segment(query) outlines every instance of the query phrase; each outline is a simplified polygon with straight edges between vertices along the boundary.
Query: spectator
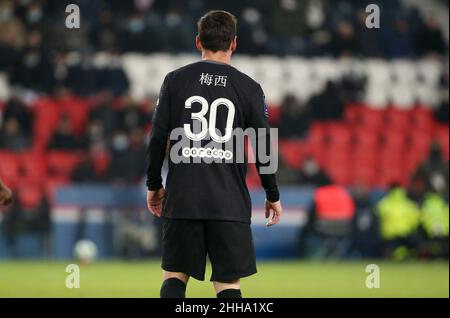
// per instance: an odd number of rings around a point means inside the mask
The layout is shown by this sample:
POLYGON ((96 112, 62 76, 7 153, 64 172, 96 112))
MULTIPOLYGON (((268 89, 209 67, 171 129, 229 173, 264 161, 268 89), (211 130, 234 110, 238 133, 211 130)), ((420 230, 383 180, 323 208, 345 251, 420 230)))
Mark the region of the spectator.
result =
POLYGON ((32 135, 32 116, 28 108, 24 105, 20 99, 16 97, 12 97, 7 103, 3 114, 3 120, 6 121, 10 119, 14 119, 18 122, 20 130, 27 135, 32 135))
POLYGON ((49 55, 45 48, 43 47, 41 31, 33 30, 28 34, 27 43, 21 62, 13 79, 14 82, 25 88, 34 90, 38 92, 51 92, 53 85, 53 66, 50 60, 49 55))
POLYGON ((49 148, 55 150, 66 150, 71 151, 75 150, 79 150, 83 147, 83 142, 74 135, 69 118, 64 116, 60 122, 57 128, 49 145, 49 148))
POLYGON ((124 105, 122 109, 117 113, 117 120, 118 118, 117 128, 124 131, 128 132, 136 128, 143 128, 150 120, 151 122, 151 117, 141 109, 140 110, 140 105, 135 102, 127 95, 124 99, 124 105))
POLYGON ((438 21, 433 17, 429 16, 425 21, 423 28, 419 29, 415 37, 416 45, 416 51, 419 56, 432 55, 442 56, 446 53, 447 47, 444 40, 438 21))
POLYGON ((41 2, 42 1, 33 1, 35 0, 31 1, 30 2, 25 10, 25 13, 23 19, 26 24, 28 30, 29 29, 37 29, 44 33, 45 29, 45 17, 44 8, 41 2))
POLYGON ((307 26, 307 22, 305 18, 304 1, 292 0, 282 0, 276 2, 273 15, 273 19, 272 28, 275 35, 283 37, 288 37, 295 36, 299 37, 305 34, 307 26))
POLYGON ((357 43, 355 39, 355 33, 353 25, 347 21, 342 21, 338 24, 337 33, 332 36, 332 40, 330 44, 330 51, 334 57, 348 57, 354 55, 356 51, 357 47, 357 43))
POLYGON ((87 145, 91 147, 93 146, 96 148, 105 149, 107 144, 107 140, 105 136, 104 129, 104 128, 101 122, 96 120, 93 120, 88 123, 86 130, 86 141, 87 145))
POLYGON ((281 106, 281 116, 279 128, 279 134, 281 138, 290 138, 303 137, 308 130, 311 119, 309 110, 306 104, 300 102, 296 97, 291 95, 287 95, 284 100, 281 106))
POLYGON ((303 161, 302 167, 299 173, 299 184, 306 186, 319 187, 330 183, 330 179, 326 173, 321 169, 318 163, 314 157, 308 155, 303 161))
POLYGON ((355 216, 353 220, 352 241, 350 250, 353 257, 377 258, 381 256, 381 239, 379 233, 379 222, 374 210, 373 201, 370 196, 371 194, 370 189, 362 186, 357 186, 352 193, 352 196, 355 203, 355 216))
POLYGON ((411 33, 410 32, 410 27, 406 19, 402 18, 397 18, 392 22, 390 27, 381 29, 382 31, 384 47, 385 56, 390 59, 401 58, 409 58, 413 56, 414 50, 414 45, 411 33))
MULTIPOLYGON (((48 238, 50 227, 49 206, 41 188, 36 186, 30 185, 30 186, 15 190, 16 198, 12 206, 5 215, 2 223, 6 244, 13 256, 21 256, 19 251, 16 250, 15 246, 17 237, 21 234, 35 235, 40 236, 44 241, 48 238)), ((34 251, 36 257, 42 257, 38 251, 34 251)))
POLYGON ((309 102, 308 108, 311 109, 312 115, 312 119, 322 121, 335 120, 342 119, 345 105, 341 96, 340 87, 335 83, 331 81, 328 81, 324 90, 324 91, 312 97, 309 102))
POLYGON ((112 158, 108 174, 111 181, 119 183, 135 183, 140 181, 145 173, 146 157, 146 149, 144 139, 144 132, 140 129, 135 129, 128 135, 124 132, 117 132, 113 138, 112 147, 112 158))
POLYGON ((0 71, 5 72, 11 76, 14 74, 17 67, 21 60, 20 56, 19 51, 14 45, 13 40, 14 35, 10 33, 6 32, 2 32, 1 27, 1 22, 0 25, 0 71))
POLYGON ((113 108, 113 95, 111 91, 105 90, 100 92, 97 96, 97 100, 92 109, 89 115, 89 121, 98 121, 102 126, 104 130, 105 136, 108 137, 112 135, 114 131, 117 124, 116 114, 113 108))
POLYGON ((158 30, 150 28, 147 23, 143 14, 139 13, 135 13, 130 15, 123 30, 119 34, 119 40, 120 46, 125 52, 148 53, 160 50, 163 46, 161 34, 158 30), (152 41, 147 40, 152 38, 152 41))
POLYGON ((313 201, 308 213, 308 217, 306 225, 302 229, 300 235, 299 249, 301 257, 309 256, 314 249, 315 256, 330 257, 343 257, 348 255, 351 238, 353 220, 355 213, 355 204, 352 198, 345 188, 341 186, 328 184, 324 185, 314 190, 313 201), (321 243, 320 246, 311 246, 315 239, 319 239, 321 243))
POLYGON ((77 183, 83 183, 96 182, 100 180, 98 180, 94 164, 92 159, 90 155, 85 153, 83 153, 80 163, 76 166, 72 174, 72 180, 77 183))
POLYGON ((421 205, 423 201, 425 193, 426 193, 426 183, 424 179, 421 175, 416 173, 412 176, 408 186, 408 197, 419 205, 421 205))
POLYGON ((20 125, 18 121, 13 117, 5 121, 4 129, 0 133, 0 148, 5 148, 16 151, 20 151, 26 149, 30 147, 30 140, 28 136, 20 129, 20 125))
POLYGON ((380 41, 380 35, 377 28, 370 29, 366 25, 366 20, 369 14, 364 11, 357 12, 357 25, 355 29, 355 41, 356 51, 358 55, 366 57, 383 57, 383 52, 382 47, 380 41))
POLYGON ((450 117, 449 110, 449 95, 448 84, 447 87, 444 87, 441 92, 442 97, 437 109, 436 109, 434 113, 436 120, 440 122, 440 123, 449 124, 450 117))
POLYGON ((443 156, 441 146, 439 143, 435 142, 430 148, 428 157, 419 167, 416 174, 420 176, 425 180, 426 188, 426 192, 435 192, 440 193, 443 195, 448 195, 449 187, 449 169, 448 162, 443 159, 443 156))
POLYGON ((99 21, 99 25, 92 29, 91 39, 94 46, 97 50, 110 52, 118 49, 117 39, 116 35, 117 31, 116 27, 114 23, 114 15, 112 11, 108 10, 105 10, 100 13, 99 21))

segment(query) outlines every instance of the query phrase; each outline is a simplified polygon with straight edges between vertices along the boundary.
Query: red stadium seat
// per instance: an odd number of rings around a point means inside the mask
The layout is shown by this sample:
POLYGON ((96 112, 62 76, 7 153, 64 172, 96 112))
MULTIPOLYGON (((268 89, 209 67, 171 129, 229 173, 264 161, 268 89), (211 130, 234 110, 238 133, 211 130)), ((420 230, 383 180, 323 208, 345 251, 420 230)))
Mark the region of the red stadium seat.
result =
POLYGON ((276 127, 278 127, 279 124, 281 119, 281 108, 282 107, 270 105, 268 109, 269 111, 269 118, 270 124, 276 127))
POLYGON ((44 193, 41 186, 37 184, 25 184, 19 188, 16 192, 19 203, 23 208, 28 209, 36 209, 41 205, 44 198, 44 193))
POLYGON ((61 101, 61 109, 64 114, 68 117, 73 131, 76 135, 81 136, 84 134, 88 117, 89 111, 89 104, 83 100, 78 98, 72 97, 67 98, 61 101))
POLYGON ((347 104, 345 108, 344 115, 345 123, 346 121, 347 125, 352 125, 358 123, 360 115, 360 108, 364 106, 353 104, 347 104))
POLYGON ((284 163, 290 167, 294 169, 299 169, 301 166, 304 153, 304 149, 302 146, 302 142, 289 140, 285 141, 279 143, 279 149, 281 157, 284 163))
POLYGON ((399 170, 403 170, 404 169, 403 164, 406 162, 405 157, 405 152, 397 152, 387 149, 386 149, 379 154, 380 158, 379 157, 378 163, 381 167, 388 166, 394 167, 395 168, 399 170))
POLYGON ((377 151, 380 144, 380 137, 378 133, 378 132, 365 129, 366 128, 362 128, 354 131, 355 148, 358 150, 370 152, 375 152, 377 151))
POLYGON ((0 151, 0 176, 8 185, 12 186, 17 183, 20 178, 20 166, 19 155, 13 152, 7 151, 0 151))
POLYGON ((336 146, 349 146, 351 145, 353 140, 352 137, 353 137, 351 132, 349 128, 343 124, 333 124, 328 127, 328 134, 329 142, 331 147, 336 146))
POLYGON ((352 172, 351 170, 352 180, 352 184, 357 185, 372 186, 375 184, 376 178, 376 171, 370 166, 360 165, 356 165, 358 166, 352 166, 352 172))
POLYGON ((325 149, 324 154, 323 165, 327 166, 335 164, 344 165, 350 164, 352 160, 352 149, 350 146, 342 145, 331 145, 325 149))
POLYGON ((100 152, 102 153, 95 154, 93 157, 93 162, 96 173, 99 176, 105 176, 108 170, 109 165, 111 160, 110 155, 106 152, 100 152))
POLYGON ((322 123, 315 123, 313 124, 312 124, 309 130, 308 136, 308 140, 311 144, 320 145, 324 145, 327 141, 328 131, 328 127, 326 124, 322 123))
POLYGON ((407 145, 407 138, 406 140, 407 135, 394 130, 395 131, 386 130, 382 135, 383 146, 381 146, 385 149, 388 149, 396 152, 400 152, 404 150, 404 149, 407 145))
POLYGON ((387 165, 383 165, 379 167, 377 175, 377 179, 376 184, 380 187, 387 188, 395 184, 399 184, 406 187, 408 180, 408 175, 406 171, 403 166, 398 166, 389 164, 387 165))
POLYGON ((60 110, 57 104, 52 100, 47 98, 43 98, 36 103, 34 107, 35 114, 34 125, 34 145, 37 150, 44 150, 57 127, 60 117, 60 110))
POLYGON ((386 112, 387 125, 387 129, 402 132, 407 132, 411 127, 413 123, 412 118, 412 112, 410 111, 401 110, 397 108, 393 107, 390 107, 386 112))
POLYGON ((406 159, 401 167, 409 174, 407 175, 411 175, 415 173, 422 162, 426 159, 427 155, 425 154, 419 155, 412 153, 406 153, 406 159))
POLYGON ((52 151, 48 153, 48 162, 47 160, 49 172, 54 176, 65 176, 69 177, 81 159, 81 156, 79 152, 52 151))
POLYGON ((362 107, 359 118, 358 119, 358 125, 359 127, 363 127, 369 130, 371 130, 378 131, 382 129, 385 124, 385 115, 384 111, 372 109, 368 107, 362 107))
POLYGON ((326 151, 328 135, 328 128, 327 124, 321 123, 315 123, 311 125, 309 130, 308 137, 307 141, 305 145, 305 150, 306 154, 314 156, 317 161, 321 164, 323 164, 326 158, 326 151))
POLYGON ((414 129, 424 133, 432 133, 434 128, 434 120, 432 111, 423 107, 419 106, 418 106, 411 111, 412 120, 412 124, 414 129))
POLYGON ((409 147, 408 153, 414 157, 422 157, 426 156, 433 141, 432 135, 427 133, 425 133, 418 131, 414 131, 409 137, 409 147))
POLYGON ((47 175, 47 164, 45 154, 33 152, 29 152, 21 154, 20 158, 20 162, 24 178, 25 178, 31 182, 40 182, 42 183, 45 179, 47 175))
POLYGON ((344 115, 347 126, 349 125, 352 127, 357 128, 364 127, 369 130, 378 130, 382 128, 384 124, 385 120, 385 115, 383 111, 372 109, 364 105, 348 105, 344 115))
POLYGON ((351 184, 351 177, 352 177, 351 173, 352 167, 350 157, 349 155, 343 156, 338 156, 335 157, 336 160, 330 160, 324 167, 325 170, 331 178, 333 182, 337 184, 346 186, 351 184))

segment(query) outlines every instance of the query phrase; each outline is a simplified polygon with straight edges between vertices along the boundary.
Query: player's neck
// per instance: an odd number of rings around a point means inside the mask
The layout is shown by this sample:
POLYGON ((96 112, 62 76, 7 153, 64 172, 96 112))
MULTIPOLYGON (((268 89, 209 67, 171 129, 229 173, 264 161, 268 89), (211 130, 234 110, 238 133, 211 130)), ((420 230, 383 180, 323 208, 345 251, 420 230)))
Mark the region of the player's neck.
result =
POLYGON ((229 52, 218 51, 218 52, 207 51, 203 51, 202 54, 202 60, 209 61, 218 62, 220 63, 231 64, 231 53, 229 52))

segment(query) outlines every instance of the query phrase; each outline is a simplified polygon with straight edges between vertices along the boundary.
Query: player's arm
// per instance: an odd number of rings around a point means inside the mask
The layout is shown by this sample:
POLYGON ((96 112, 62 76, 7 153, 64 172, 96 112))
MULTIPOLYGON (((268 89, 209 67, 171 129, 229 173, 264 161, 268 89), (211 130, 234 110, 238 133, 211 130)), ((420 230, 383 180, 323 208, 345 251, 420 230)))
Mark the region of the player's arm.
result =
POLYGON ((272 213, 272 217, 267 224, 267 226, 271 226, 277 224, 281 218, 282 208, 278 186, 275 173, 264 173, 262 168, 271 164, 269 163, 263 163, 259 155, 258 146, 261 142, 265 143, 266 152, 269 148, 269 152, 271 156, 275 155, 272 148, 270 127, 268 121, 267 107, 265 103, 264 93, 261 87, 258 84, 258 88, 254 93, 250 102, 250 111, 247 117, 247 126, 254 129, 257 133, 257 141, 252 143, 255 154, 255 159, 257 168, 262 185, 266 193, 265 210, 265 215, 268 219, 272 213), (258 134, 260 128, 263 128, 265 133, 262 136, 258 134))
POLYGON ((151 135, 148 150, 147 189, 148 187, 147 200, 147 205, 150 212, 157 217, 161 216, 164 196, 164 188, 163 188, 161 172, 166 152, 166 147, 169 134, 170 120, 170 98, 169 75, 167 75, 162 86, 154 115, 151 135))
POLYGON ((0 180, 0 205, 9 205, 12 201, 12 193, 10 189, 3 183, 1 179, 0 180))

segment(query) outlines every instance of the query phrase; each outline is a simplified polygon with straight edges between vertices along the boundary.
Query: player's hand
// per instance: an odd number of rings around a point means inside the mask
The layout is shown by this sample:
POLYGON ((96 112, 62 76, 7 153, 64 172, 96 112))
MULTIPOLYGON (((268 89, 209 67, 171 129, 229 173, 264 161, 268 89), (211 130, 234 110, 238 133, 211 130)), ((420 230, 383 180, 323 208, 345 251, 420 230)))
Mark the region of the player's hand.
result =
POLYGON ((278 223, 280 220, 282 212, 282 208, 281 201, 274 202, 270 202, 266 200, 265 203, 265 216, 267 220, 270 216, 272 211, 272 218, 267 222, 266 226, 270 227, 278 223))
POLYGON ((147 206, 149 211, 155 216, 160 217, 162 213, 164 196, 165 196, 165 192, 164 188, 162 188, 156 191, 148 191, 147 194, 147 206))
POLYGON ((3 185, 1 185, 0 188, 0 205, 9 205, 11 202, 12 204, 12 194, 11 190, 7 187, 3 185))

